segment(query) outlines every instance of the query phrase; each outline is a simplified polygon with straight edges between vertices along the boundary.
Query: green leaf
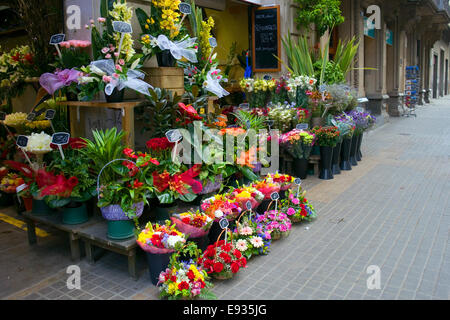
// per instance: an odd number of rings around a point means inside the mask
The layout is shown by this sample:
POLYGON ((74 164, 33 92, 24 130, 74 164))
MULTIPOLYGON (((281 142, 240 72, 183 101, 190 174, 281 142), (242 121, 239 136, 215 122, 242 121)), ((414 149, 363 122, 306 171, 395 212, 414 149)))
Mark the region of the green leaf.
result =
POLYGON ((163 204, 169 204, 174 202, 174 199, 172 195, 168 193, 165 193, 157 195, 157 197, 160 203, 163 204))
POLYGON ((184 202, 190 202, 194 201, 197 197, 197 195, 192 193, 188 193, 184 195, 182 195, 178 198, 184 202))

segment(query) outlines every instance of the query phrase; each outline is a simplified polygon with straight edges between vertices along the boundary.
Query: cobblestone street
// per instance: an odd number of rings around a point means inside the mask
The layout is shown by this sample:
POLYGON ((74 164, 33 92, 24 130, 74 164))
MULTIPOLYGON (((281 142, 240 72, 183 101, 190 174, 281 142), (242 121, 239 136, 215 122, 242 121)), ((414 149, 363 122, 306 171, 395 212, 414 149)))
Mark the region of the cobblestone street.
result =
MULTIPOLYGON (((231 280, 214 282, 213 292, 222 299, 449 299, 450 281, 450 250, 449 241, 450 207, 450 98, 445 97, 417 109, 417 118, 411 117, 390 118, 388 123, 364 135, 362 161, 350 171, 344 171, 332 180, 326 181, 310 176, 303 183, 308 200, 316 207, 318 217, 314 222, 294 225, 290 237, 272 243, 269 255, 252 258, 245 269, 231 280), (380 289, 367 289, 367 266, 379 266, 381 285, 380 289)), ((81 269, 81 290, 68 290, 66 286, 67 277, 66 268, 71 265, 69 248, 65 235, 46 230, 51 236, 39 238, 37 246, 28 246, 26 231, 0 220, 0 250, 2 257, 0 263, 0 299, 158 299, 158 290, 150 283, 144 254, 138 256, 139 280, 134 282, 128 275, 126 257, 108 252, 93 265, 89 265, 84 258, 78 264, 81 269)), ((12 210, 0 209, 1 213, 20 219, 12 210)))

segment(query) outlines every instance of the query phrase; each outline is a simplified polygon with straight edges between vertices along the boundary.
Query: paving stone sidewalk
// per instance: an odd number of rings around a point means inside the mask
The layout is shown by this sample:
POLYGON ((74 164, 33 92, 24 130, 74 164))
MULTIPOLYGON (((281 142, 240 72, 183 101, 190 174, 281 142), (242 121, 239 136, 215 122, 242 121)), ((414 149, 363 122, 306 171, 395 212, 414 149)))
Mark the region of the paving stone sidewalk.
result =
MULTIPOLYGON (((249 261, 248 267, 231 280, 214 282, 213 292, 221 299, 253 300, 266 299, 449 299, 450 277, 450 260, 449 237, 450 215, 450 99, 446 97, 418 109, 416 118, 391 118, 389 123, 364 135, 363 160, 351 170, 336 176, 334 180, 324 181, 309 176, 304 182, 308 198, 317 209, 318 217, 313 223, 295 225, 289 237, 272 243, 270 255, 255 257, 249 261), (380 289, 368 289, 367 280, 373 274, 366 271, 370 265, 380 269, 380 289)), ((134 281, 127 275, 127 258, 108 252, 94 265, 90 265, 84 260, 77 264, 81 267, 81 290, 68 290, 66 286, 66 266, 71 265, 67 247, 61 243, 54 249, 57 235, 39 242, 39 254, 28 248, 25 231, 19 230, 24 235, 14 237, 16 248, 29 263, 48 269, 47 274, 21 276, 27 286, 11 293, 13 285, 0 284, 0 298, 7 299, 157 299, 158 291, 149 281, 144 255, 138 255, 139 281, 134 281), (47 255, 56 262, 47 266, 42 264, 47 255)), ((2 279, 16 277, 15 265, 10 264, 0 271, 2 279)), ((5 248, 5 243, 0 242, 1 259, 13 258, 15 248, 5 248)))

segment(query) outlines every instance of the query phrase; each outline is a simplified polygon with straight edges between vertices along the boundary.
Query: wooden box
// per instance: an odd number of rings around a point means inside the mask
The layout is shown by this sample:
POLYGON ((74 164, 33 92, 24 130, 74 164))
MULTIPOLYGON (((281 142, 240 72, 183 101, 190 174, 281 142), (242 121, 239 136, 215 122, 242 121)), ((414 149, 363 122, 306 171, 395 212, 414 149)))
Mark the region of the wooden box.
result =
POLYGON ((179 95, 183 95, 185 91, 184 86, 184 72, 183 68, 173 67, 159 67, 155 68, 145 68, 141 69, 146 73, 145 81, 154 87, 157 87, 163 89, 170 90, 174 93, 176 93, 179 95))

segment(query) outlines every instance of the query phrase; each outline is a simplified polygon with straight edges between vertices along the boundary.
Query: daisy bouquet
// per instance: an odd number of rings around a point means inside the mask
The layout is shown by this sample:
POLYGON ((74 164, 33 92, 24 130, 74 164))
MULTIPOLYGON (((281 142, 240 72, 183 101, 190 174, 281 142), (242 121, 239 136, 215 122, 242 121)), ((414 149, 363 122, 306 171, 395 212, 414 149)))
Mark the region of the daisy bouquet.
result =
POLYGON ((304 196, 305 192, 304 192, 297 197, 292 193, 290 193, 287 199, 281 200, 281 207, 283 211, 286 211, 286 213, 291 222, 310 221, 317 217, 316 212, 314 208, 308 201, 304 196))
POLYGON ((209 245, 203 254, 198 260, 198 263, 208 274, 217 279, 228 279, 233 277, 241 268, 246 268, 247 260, 237 248, 233 242, 225 242, 224 240, 220 240, 213 245, 209 245))
POLYGON ((202 211, 208 216, 218 222, 218 221, 224 217, 230 221, 234 220, 240 214, 242 210, 238 204, 234 199, 230 199, 222 195, 215 195, 215 196, 205 199, 200 206, 202 211))
POLYGON ((255 255, 263 255, 267 254, 271 243, 270 234, 268 239, 263 231, 263 225, 256 222, 256 219, 250 219, 246 216, 241 224, 239 222, 233 232, 233 237, 235 240, 235 245, 238 250, 248 259, 255 255))
POLYGON ((288 236, 290 232, 292 226, 290 221, 286 214, 278 210, 271 210, 262 215, 258 216, 256 220, 259 223, 263 224, 262 232, 269 232, 272 240, 276 240, 284 236, 288 236))
POLYGON ((264 194, 255 188, 250 186, 242 186, 244 187, 237 188, 233 190, 226 195, 227 198, 232 199, 237 203, 241 210, 246 210, 246 205, 247 201, 251 201, 252 209, 255 209, 261 202, 264 198, 264 194))
POLYGON ((150 222, 148 222, 143 230, 139 234, 137 240, 138 245, 145 251, 150 253, 159 254, 170 253, 181 247, 186 241, 186 237, 183 233, 176 229, 176 225, 171 223, 170 221, 166 221, 166 225, 153 224, 150 222))
POLYGON ((283 191, 290 189, 294 184, 295 177, 285 174, 279 174, 278 172, 274 174, 269 173, 265 179, 266 181, 276 183, 280 185, 280 190, 283 191))
POLYGON ((209 216, 204 213, 198 210, 196 211, 190 211, 178 214, 173 215, 171 218, 172 222, 176 225, 177 229, 190 238, 199 238, 207 235, 212 224, 213 220, 209 216))
POLYGON ((279 192, 280 190, 280 184, 272 182, 270 182, 266 180, 262 180, 256 182, 251 185, 253 187, 259 191, 264 195, 264 200, 271 200, 270 195, 275 192, 279 192))

